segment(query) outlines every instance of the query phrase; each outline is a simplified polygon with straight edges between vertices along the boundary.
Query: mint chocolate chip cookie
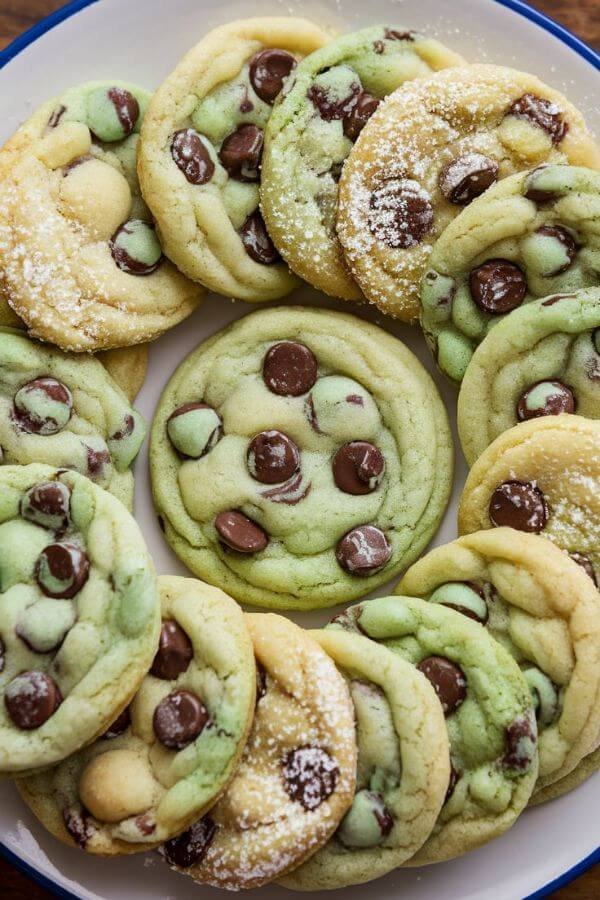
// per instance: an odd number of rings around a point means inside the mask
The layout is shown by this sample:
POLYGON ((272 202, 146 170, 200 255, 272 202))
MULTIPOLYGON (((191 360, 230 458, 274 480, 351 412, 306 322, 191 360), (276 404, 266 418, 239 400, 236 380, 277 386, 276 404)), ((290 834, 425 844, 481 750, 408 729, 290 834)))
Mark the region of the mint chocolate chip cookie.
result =
POLYGON ((600 595, 586 573, 564 553, 536 535, 522 533, 506 528, 474 533, 435 549, 411 567, 398 585, 398 592, 424 598, 434 605, 447 606, 481 623, 515 657, 530 688, 538 722, 540 763, 536 792, 545 789, 570 773, 596 747, 600 726, 600 595))
POLYGON ((417 32, 379 25, 339 37, 298 64, 289 88, 276 104, 266 130, 262 173, 261 208, 275 245, 294 271, 314 286, 334 296, 353 300, 362 298, 360 290, 349 274, 335 234, 338 183, 343 164, 359 134, 383 98, 405 82, 451 65, 461 65, 465 60, 439 42, 417 32))
POLYGON ((0 706, 0 772, 16 774, 57 764, 102 734, 130 702, 151 664, 158 640, 160 613, 153 565, 138 527, 121 502, 79 474, 42 465, 0 467, 0 690, 4 699, 0 706))
POLYGON ((154 338, 192 313, 204 291, 184 277, 164 256, 152 218, 142 198, 136 171, 136 159, 140 128, 151 95, 146 90, 121 82, 97 81, 75 86, 37 110, 7 143, 0 154, 0 283, 7 302, 25 323, 31 335, 69 350, 92 351, 134 345, 154 338))
POLYGON ((458 216, 440 236, 431 254, 421 289, 422 313, 421 322, 427 340, 441 370, 459 384, 477 346, 505 315, 536 298, 572 293, 582 288, 597 286, 600 274, 600 239, 596 226, 600 213, 600 173, 580 167, 560 165, 546 165, 513 176, 492 187, 458 216))
POLYGON ((354 707, 358 751, 356 788, 353 801, 332 838, 322 849, 281 881, 284 886, 297 890, 317 890, 334 889, 366 882, 388 873, 414 855, 429 837, 444 802, 450 775, 448 736, 441 707, 434 690, 425 677, 410 664, 383 646, 362 636, 328 629, 310 633, 335 662, 347 682, 354 707))
POLYGON ((527 682, 511 655, 478 624, 453 610, 418 599, 403 597, 386 597, 371 600, 350 608, 334 619, 329 627, 357 632, 379 642, 416 666, 432 683, 444 711, 450 742, 451 772, 444 805, 431 835, 422 848, 408 861, 407 865, 420 865, 454 858, 497 837, 512 825, 529 800, 538 772, 537 732, 534 709, 527 682))
POLYGON ((275 300, 293 290, 299 283, 283 263, 272 242, 259 209, 259 192, 264 133, 275 102, 300 59, 327 43, 328 33, 302 18, 265 17, 236 21, 216 28, 185 56, 154 95, 143 126, 139 160, 139 170, 143 193, 157 221, 168 256, 190 277, 225 295, 251 301, 275 300))
POLYGON ((600 288, 591 288, 571 294, 559 294, 535 301, 515 310, 498 323, 477 348, 465 372, 458 400, 458 429, 465 457, 471 465, 498 435, 520 422, 547 416, 571 413, 594 419, 600 418, 600 288))
POLYGON ((304 308, 282 307, 253 313, 205 341, 180 365, 162 394, 152 429, 151 472, 155 504, 169 544, 195 574, 223 588, 241 602, 273 607, 307 609, 327 606, 366 594, 414 561, 439 525, 448 497, 452 473, 452 444, 445 411, 431 378, 401 342, 362 320, 336 312, 304 308))
POLYGON ((115 495, 130 509, 133 503, 134 480, 131 468, 145 436, 145 422, 99 362, 91 357, 70 355, 30 340, 15 330, 0 327, 0 463, 7 464, 41 463, 76 470, 115 495))
POLYGON ((244 747, 254 713, 256 676, 252 643, 239 607, 218 589, 190 578, 164 577, 157 579, 163 617, 157 656, 133 700, 96 742, 50 770, 18 781, 19 792, 40 820, 56 837, 91 853, 107 856, 142 851, 177 836, 210 809, 229 781, 244 747))

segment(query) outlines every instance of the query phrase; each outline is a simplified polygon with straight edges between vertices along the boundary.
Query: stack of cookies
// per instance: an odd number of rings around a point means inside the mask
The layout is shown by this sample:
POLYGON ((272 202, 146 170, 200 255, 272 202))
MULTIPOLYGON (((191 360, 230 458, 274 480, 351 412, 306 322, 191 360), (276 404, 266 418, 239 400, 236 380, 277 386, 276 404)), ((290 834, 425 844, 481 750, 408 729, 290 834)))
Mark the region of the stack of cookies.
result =
POLYGON ((104 858, 156 850, 167 865, 202 884, 238 891, 276 882, 295 890, 326 890, 364 883, 396 869, 450 860, 503 834, 529 804, 545 802, 576 787, 599 767, 600 741, 600 153, 579 112, 561 95, 528 74, 493 65, 471 65, 431 36, 379 24, 343 37, 293 17, 240 20, 214 30, 190 51, 153 95, 127 82, 89 82, 69 89, 34 113, 0 151, 0 692, 0 766, 42 824, 64 843, 104 858), (245 316, 203 342, 176 368, 157 403, 150 434, 150 479, 161 532, 191 576, 158 575, 133 512, 134 462, 146 436, 146 423, 132 405, 146 373, 148 345, 195 310, 208 290, 251 303, 281 299, 304 281, 334 298, 371 303, 388 316, 420 325, 440 371, 458 387, 458 433, 470 471, 460 499, 457 539, 422 556, 441 523, 453 486, 454 445, 447 412, 433 377, 398 338, 352 314, 311 306, 272 306, 245 316), (340 606, 321 629, 305 630, 280 613, 340 606), (240 604, 276 612, 243 612, 240 604))

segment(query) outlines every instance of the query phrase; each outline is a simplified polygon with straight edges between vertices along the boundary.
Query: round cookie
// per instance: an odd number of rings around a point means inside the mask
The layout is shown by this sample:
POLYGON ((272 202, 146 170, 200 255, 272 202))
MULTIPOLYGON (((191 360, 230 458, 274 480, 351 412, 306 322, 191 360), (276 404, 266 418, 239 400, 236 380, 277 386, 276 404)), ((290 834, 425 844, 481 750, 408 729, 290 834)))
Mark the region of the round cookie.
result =
POLYGON ((295 71, 292 84, 275 107, 266 129, 261 191, 261 207, 267 227, 277 248, 294 272, 319 289, 333 296, 352 300, 361 299, 361 291, 348 272, 335 232, 338 183, 342 166, 360 132, 382 99, 406 81, 426 75, 445 67, 465 63, 461 57, 435 40, 419 33, 377 25, 336 39, 301 62, 295 71))
POLYGON ((430 256, 421 291, 422 310, 421 323, 428 343, 442 372, 452 380, 460 383, 476 347, 508 313, 537 298, 565 294, 598 284, 600 268, 600 173, 579 167, 551 165, 516 174, 493 186, 459 215, 440 236, 430 256))
POLYGON ((419 313, 419 289, 433 243, 462 208, 497 180, 548 161, 600 168, 600 153, 579 112, 560 94, 531 75, 495 65, 474 65, 449 69, 404 85, 388 98, 368 123, 348 158, 341 177, 337 229, 347 262, 366 297, 384 312, 408 322, 415 322, 419 313))
POLYGON ((384 645, 418 667, 433 684, 445 714, 450 742, 451 773, 444 805, 432 834, 424 845, 405 865, 417 866, 454 858, 494 839, 511 826, 528 802, 536 781, 538 766, 536 721, 528 686, 517 665, 508 652, 480 626, 454 610, 408 597, 375 598, 352 607, 333 619, 329 627, 358 632, 384 645))
POLYGON ((160 612, 153 565, 137 524, 120 502, 82 475, 42 465, 0 467, 0 741, 0 772, 13 774, 29 772, 56 764, 102 734, 130 702, 152 662, 158 640, 160 612))
POLYGON ((203 294, 202 288, 186 279, 164 256, 148 210, 141 196, 136 173, 136 157, 140 126, 150 97, 146 91, 126 83, 102 81, 78 85, 39 108, 2 150, 0 159, 0 279, 5 297, 33 336, 54 343, 66 350, 91 351, 133 345, 155 338, 193 312, 203 294))
POLYGON ((507 525, 519 531, 542 534, 575 559, 598 587, 600 579, 600 422, 568 414, 526 421, 501 434, 481 455, 469 473, 460 501, 458 516, 458 529, 461 534, 507 525))
POLYGON ((452 608, 481 623, 516 659, 530 688, 538 722, 539 771, 536 793, 566 776, 595 748, 600 730, 600 595, 585 572, 558 549, 536 535, 521 533, 507 527, 471 534, 433 550, 411 567, 398 586, 398 593, 419 597, 452 608))
POLYGON ((284 307, 252 313, 204 342, 179 366, 163 392, 152 427, 151 472, 155 504, 170 546, 195 574, 221 587, 241 602, 270 607, 307 609, 328 606, 362 596, 410 564, 427 544, 441 519, 451 486, 453 449, 445 411, 431 378, 401 342, 368 323, 343 313, 296 307, 284 307))
POLYGON ((131 468, 145 437, 146 427, 143 418, 133 407, 99 361, 89 356, 68 355, 49 346, 32 341, 16 330, 0 328, 0 463, 8 464, 42 463, 79 472, 115 495, 130 509, 133 503, 134 480, 131 468))
POLYGON ((520 422, 547 416, 576 412, 582 416, 594 419, 600 418, 600 288, 592 288, 571 294, 552 296, 529 303, 499 321, 475 351, 463 378, 458 400, 458 430, 466 461, 471 464, 499 434, 520 422))
POLYGON ((598 748, 583 759, 574 770, 563 778, 538 792, 533 796, 530 802, 531 807, 556 799, 573 790, 583 783, 600 769, 600 748, 598 748))
POLYGON ((431 685, 413 666, 382 646, 362 636, 333 630, 310 632, 336 664, 347 681, 354 706, 358 752, 356 789, 353 802, 334 835, 324 847, 279 882, 287 888, 306 891, 335 889, 366 882, 385 875, 414 855, 429 837, 444 802, 450 775, 448 736, 441 706, 431 685))
POLYGON ((162 577, 157 579, 163 616, 159 648, 151 668, 131 704, 96 742, 69 758, 54 769, 17 781, 20 793, 44 826, 63 842, 103 856, 144 851, 178 835, 207 811, 215 802, 231 778, 244 747, 254 713, 256 677, 252 643, 239 606, 219 590, 190 578, 162 577))
POLYGON ((352 802, 355 786, 356 751, 353 709, 346 683, 333 663, 311 635, 281 616, 256 614, 245 617, 254 645, 258 669, 257 705, 251 733, 236 774, 218 804, 190 830, 164 845, 165 862, 202 884, 233 890, 257 888, 293 869, 327 842, 352 802))
POLYGON ((158 224, 167 254, 183 272, 221 294, 253 302, 278 299, 300 284, 281 260, 267 232, 259 207, 260 168, 265 127, 287 76, 300 58, 324 45, 330 36, 316 25, 302 18, 265 17, 236 21, 216 28, 188 53, 155 93, 143 125, 138 167, 143 192, 158 224))

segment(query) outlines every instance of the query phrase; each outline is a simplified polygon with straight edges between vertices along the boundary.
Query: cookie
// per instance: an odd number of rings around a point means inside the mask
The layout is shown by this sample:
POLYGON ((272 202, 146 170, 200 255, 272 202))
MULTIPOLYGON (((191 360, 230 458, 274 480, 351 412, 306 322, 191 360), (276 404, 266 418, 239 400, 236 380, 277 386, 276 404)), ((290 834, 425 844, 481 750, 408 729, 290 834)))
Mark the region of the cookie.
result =
POLYGON ((355 788, 356 751, 353 709, 346 683, 333 663, 312 636, 281 616, 256 614, 245 617, 254 645, 258 669, 257 707, 250 736, 234 778, 216 806, 190 830, 164 845, 165 862, 202 884, 233 890, 257 888, 293 869, 327 842, 352 802, 355 788))
POLYGON ((143 125, 138 167, 143 192, 157 222, 167 255, 191 278, 224 295, 250 301, 274 300, 287 294, 300 284, 281 260, 267 232, 259 207, 260 170, 264 133, 274 103, 291 71, 302 57, 324 45, 330 36, 316 25, 302 18, 265 17, 236 21, 215 29, 187 54, 154 95, 143 125))
POLYGON ((146 425, 141 415, 135 410, 98 360, 86 355, 75 356, 33 341, 13 329, 0 328, 0 462, 8 465, 38 463, 76 470, 112 493, 131 509, 133 502, 134 480, 131 468, 145 437, 146 425))
POLYGON ((562 552, 543 538, 506 528, 473 533, 433 550, 411 567, 398 585, 398 593, 425 598, 433 605, 448 606, 481 623, 516 659, 530 688, 538 722, 539 772, 536 791, 543 790, 566 776, 595 748, 600 730, 600 595, 585 572, 562 552))
POLYGON ((501 434, 482 454, 471 469, 461 497, 458 514, 459 534, 467 534, 484 529, 506 526, 525 532, 542 534, 571 556, 587 573, 596 585, 600 582, 600 422, 568 414, 526 421, 501 434))
POLYGON ((65 843, 105 856, 142 851, 179 835, 212 806, 231 778, 246 741, 254 713, 256 677, 252 643, 239 606, 219 590, 194 579, 165 576, 157 579, 163 616, 159 647, 150 670, 131 704, 96 742, 66 760, 54 769, 18 781, 19 792, 45 827, 65 843))
POLYGON ((362 596, 409 565, 428 543, 443 514, 451 485, 453 448, 445 411, 431 378, 401 342, 368 323, 343 313, 296 307, 284 307, 252 313, 205 341, 179 366, 162 394, 153 423, 151 445, 151 478, 156 508, 170 546, 195 574, 225 590, 241 602, 280 609, 324 607, 362 596))
POLYGON ((600 287, 565 295, 559 294, 529 303, 498 322, 477 348, 465 372, 458 399, 458 431, 467 462, 471 464, 498 435, 520 422, 565 413, 575 413, 591 419, 600 419, 600 287))
POLYGON ((308 891, 336 889, 373 880, 395 869, 412 856, 429 837, 444 802, 450 775, 448 736, 441 706, 431 685, 413 666, 381 645, 362 636, 333 630, 310 632, 332 658, 346 679, 354 705, 358 751, 357 780, 353 802, 334 835, 324 847, 279 882, 290 889, 308 891))
POLYGON ((386 100, 367 125, 348 158, 341 177, 337 229, 347 262, 366 297, 384 312, 408 322, 415 322, 419 313, 419 288, 435 240, 462 209, 499 179, 548 161, 600 168, 600 153, 579 112, 560 94, 531 75, 491 64, 449 69, 404 85, 386 100))
POLYGON ((528 686, 516 663, 507 651, 476 623, 452 609, 407 597, 387 597, 374 599, 350 608, 334 619, 329 627, 358 632, 379 642, 415 665, 431 681, 444 711, 450 742, 451 771, 444 805, 430 838, 406 864, 416 866, 451 859, 490 841, 511 826, 528 802, 536 781, 538 766, 536 721, 528 686))
POLYGON ((266 130, 261 189, 261 207, 268 230, 277 248, 293 271, 317 288, 333 296, 353 300, 362 298, 360 290, 348 272, 335 232, 338 184, 342 166, 360 132, 382 99, 404 82, 452 65, 461 65, 464 59, 438 42, 417 32, 381 26, 375 26, 342 36, 303 60, 294 72, 293 81, 274 109, 266 130))
POLYGON ((600 215, 600 173, 579 167, 551 165, 516 174, 495 185, 471 204, 447 227, 434 246, 422 284, 422 325, 427 341, 442 372, 453 381, 460 383, 476 347, 507 314, 537 298, 570 293, 582 288, 597 286, 600 267, 600 235, 597 226, 600 215))
POLYGON ((42 465, 0 467, 0 691, 4 699, 0 706, 0 771, 9 774, 25 773, 57 764, 102 734, 129 703, 153 661, 160 627, 160 610, 153 565, 137 524, 120 502, 82 475, 42 465))
POLYGON ((541 790, 534 795, 529 804, 533 806, 541 804, 557 798, 573 790, 582 784, 600 769, 600 747, 585 757, 571 773, 548 787, 541 790))
POLYGON ((91 351, 133 345, 155 338, 193 312, 203 294, 202 288, 189 281, 165 258, 149 212, 142 199, 136 173, 136 156, 140 126, 150 97, 149 93, 128 83, 103 81, 86 83, 70 89, 35 112, 0 153, 0 279, 5 297, 33 336, 55 344, 66 350, 91 351))

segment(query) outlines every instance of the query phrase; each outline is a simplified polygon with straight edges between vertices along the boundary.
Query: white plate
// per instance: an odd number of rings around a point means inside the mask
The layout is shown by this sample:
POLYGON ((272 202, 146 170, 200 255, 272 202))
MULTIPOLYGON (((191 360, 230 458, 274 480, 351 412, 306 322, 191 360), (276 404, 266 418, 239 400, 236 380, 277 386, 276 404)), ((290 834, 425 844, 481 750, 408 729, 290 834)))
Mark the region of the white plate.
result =
MULTIPOLYGON (((171 70, 184 52, 214 26, 242 16, 265 14, 300 14, 348 31, 378 22, 425 30, 474 61, 490 61, 528 70, 565 92, 585 113, 592 128, 600 134, 600 110, 597 105, 599 57, 573 36, 517 0, 428 0, 246 0, 77 0, 0 53, 2 110, 0 142, 42 101, 74 83, 90 79, 118 77, 152 88, 171 70)), ((447 900, 502 900, 543 896, 600 859, 597 811, 600 804, 600 773, 574 792, 547 806, 527 811, 507 834, 491 844, 461 859, 425 869, 398 871, 372 885, 345 891, 344 900, 392 900, 400 890, 414 900, 443 897, 447 900)), ((209 900, 217 894, 169 871, 154 853, 107 862, 67 848, 45 833, 21 803, 10 781, 0 783, 0 851, 48 888, 63 896, 109 900, 178 900, 195 897, 209 900)), ((171 372, 197 343, 232 320, 250 311, 250 306, 213 296, 190 318, 152 347, 148 378, 137 404, 150 421, 159 395, 171 372)), ((146 447, 137 463, 136 511, 160 573, 186 573, 166 545, 157 526, 150 498, 146 447)), ((404 339, 431 371, 432 365, 420 334, 362 309, 361 313, 404 339)), ((455 538, 456 500, 467 471, 461 458, 457 466, 455 495, 435 542, 442 543, 455 538)), ((298 291, 291 302, 334 303, 307 289, 298 291)), ((455 392, 434 373, 449 410, 454 414, 455 392)), ((291 897, 283 888, 271 887, 260 892, 265 900, 291 897)), ((325 623, 330 614, 295 617, 301 622, 325 623)))

